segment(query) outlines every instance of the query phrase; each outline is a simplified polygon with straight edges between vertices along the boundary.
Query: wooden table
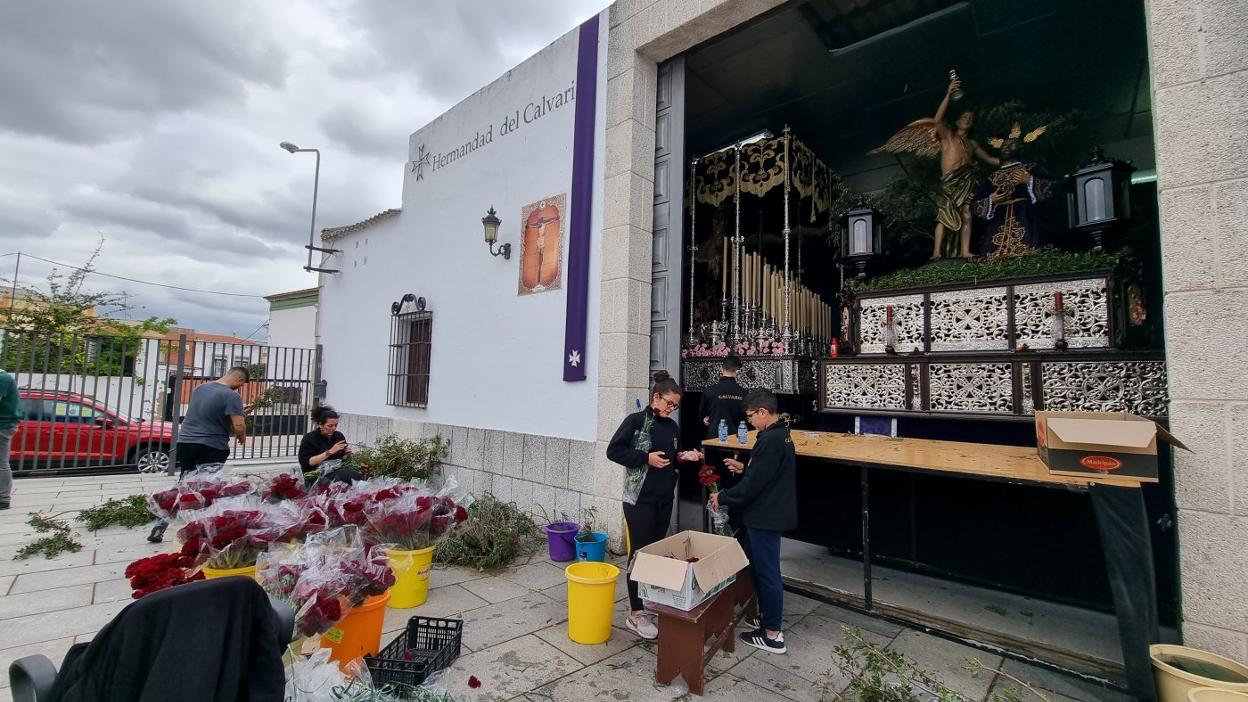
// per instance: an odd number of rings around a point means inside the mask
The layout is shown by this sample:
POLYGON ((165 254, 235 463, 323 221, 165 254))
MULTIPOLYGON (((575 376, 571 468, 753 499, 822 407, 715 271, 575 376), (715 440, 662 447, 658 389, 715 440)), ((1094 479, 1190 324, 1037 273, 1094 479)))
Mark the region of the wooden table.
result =
POLYGON ((692 694, 703 695, 704 689, 705 667, 721 648, 728 653, 734 652, 736 643, 735 626, 747 616, 757 616, 757 605, 749 570, 739 571, 733 583, 690 611, 685 611, 661 604, 646 602, 645 608, 659 617, 656 680, 660 685, 669 685, 678 674, 683 676, 692 694))
MULTIPOLYGON (((795 430, 791 432, 797 455, 842 464, 951 475, 1016 483, 1086 490, 1091 482, 1139 489, 1142 481, 1126 476, 1070 476, 1050 474, 1038 456, 1035 448, 924 439, 902 438, 795 430)), ((706 439, 703 446, 734 451, 752 449, 756 432, 750 432, 743 446, 734 437, 723 443, 715 439, 706 439)))
MULTIPOLYGON (((1035 448, 923 439, 885 437, 792 430, 796 454, 832 468, 859 468, 861 475, 861 497, 864 610, 873 611, 870 527, 870 472, 880 469, 1084 492, 1090 495, 1109 575, 1111 593, 1118 622, 1130 694, 1142 700, 1155 700, 1148 644, 1158 642, 1158 618, 1149 524, 1138 479, 1122 476, 1067 476, 1050 474, 1037 455, 1035 448)), ((753 449, 756 432, 750 432, 744 445, 732 436, 725 443, 713 438, 703 441, 704 448, 732 452, 745 452, 753 449)))

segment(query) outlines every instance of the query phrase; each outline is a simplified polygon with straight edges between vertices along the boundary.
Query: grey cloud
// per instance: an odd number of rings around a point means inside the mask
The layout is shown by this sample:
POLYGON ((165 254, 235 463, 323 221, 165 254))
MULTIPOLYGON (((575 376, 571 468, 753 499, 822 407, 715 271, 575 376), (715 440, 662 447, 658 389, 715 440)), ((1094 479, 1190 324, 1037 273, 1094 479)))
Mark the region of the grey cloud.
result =
POLYGON ((125 0, 118 2, 0 2, 0 42, 0 85, 4 85, 4 100, 0 102, 0 125, 18 132, 78 143, 100 143, 117 135, 141 132, 155 114, 193 109, 222 102, 241 104, 248 82, 280 89, 285 78, 287 58, 262 27, 264 17, 249 3, 215 3, 210 7, 188 0, 147 3, 125 0))
POLYGON ((457 101, 496 78, 513 65, 555 39, 602 8, 607 3, 561 2, 498 2, 494 0, 460 0, 456 2, 421 3, 419 12, 412 11, 412 4, 403 0, 375 0, 354 4, 349 11, 354 21, 370 36, 373 52, 368 60, 356 59, 354 67, 361 71, 356 77, 375 76, 379 71, 412 78, 422 90, 443 101, 457 101))
POLYGON ((400 123, 384 124, 376 117, 376 113, 364 110, 355 105, 343 104, 325 111, 318 121, 318 125, 326 136, 360 154, 394 158, 403 154, 407 143, 407 138, 413 129, 400 123))
MULTIPOLYGON (((0 162, 0 254, 15 250, 76 265, 86 259, 101 232, 107 240, 98 268, 103 272, 190 287, 261 295, 315 285, 315 278, 303 271, 312 197, 313 159, 309 154, 289 155, 276 147, 283 139, 322 150, 317 228, 351 223, 400 204, 407 135, 463 97, 475 91, 606 4, 606 0, 519 0, 503 2, 409 3, 396 0, 298 0, 283 4, 234 0, 206 4, 183 0, 93 2, 89 0, 0 2, 0 162)), ((96 276, 88 280, 99 290, 128 290, 137 316, 171 316, 200 330, 247 334, 266 320, 268 307, 262 300, 184 293, 96 276)), ((22 259, 22 284, 38 284, 48 271, 22 259)))

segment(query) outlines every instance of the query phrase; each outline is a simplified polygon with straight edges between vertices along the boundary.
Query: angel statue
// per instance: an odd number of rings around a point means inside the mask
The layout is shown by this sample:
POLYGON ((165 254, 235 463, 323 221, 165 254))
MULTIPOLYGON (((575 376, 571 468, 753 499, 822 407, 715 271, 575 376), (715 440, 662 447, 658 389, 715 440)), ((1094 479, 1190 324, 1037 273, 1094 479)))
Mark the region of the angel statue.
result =
POLYGON ((911 153, 923 157, 940 157, 942 178, 937 196, 937 220, 932 260, 941 258, 946 230, 956 232, 960 235, 959 255, 963 258, 970 258, 971 220, 970 204, 977 185, 973 157, 997 167, 1000 161, 986 153, 968 134, 975 123, 975 114, 970 108, 960 112, 954 125, 950 126, 945 121, 952 95, 961 91, 961 81, 955 77, 950 82, 947 91, 934 117, 916 120, 891 137, 886 144, 870 153, 911 153))
POLYGON ((1047 130, 1048 125, 1041 125, 1023 135, 1021 123, 1015 121, 1006 137, 995 137, 987 140, 989 145, 999 150, 1001 163, 998 169, 989 175, 987 182, 981 185, 974 198, 974 216, 981 220, 978 253, 990 259, 1018 256, 1042 245, 1042 235, 1033 205, 1051 196, 1055 180, 1040 166, 1017 159, 1021 145, 1034 141, 1047 130))

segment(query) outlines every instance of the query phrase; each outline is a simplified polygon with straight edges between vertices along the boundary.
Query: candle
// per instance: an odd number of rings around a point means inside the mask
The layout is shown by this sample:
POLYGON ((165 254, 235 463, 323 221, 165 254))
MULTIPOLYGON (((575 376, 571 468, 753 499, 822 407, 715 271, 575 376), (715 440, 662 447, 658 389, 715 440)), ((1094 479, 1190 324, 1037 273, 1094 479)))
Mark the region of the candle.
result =
POLYGON ((742 304, 748 306, 749 284, 749 254, 742 252, 742 273, 741 296, 742 304))
POLYGON ((722 272, 722 297, 727 300, 729 262, 728 251, 728 238, 723 236, 723 265, 721 270, 722 272))
POLYGON ((753 288, 752 284, 753 272, 753 254, 746 254, 745 263, 745 285, 744 283, 746 305, 749 305, 753 300, 753 288))
POLYGON ((1060 314, 1063 310, 1063 293, 1059 291, 1054 293, 1054 306, 1055 312, 1060 314))
POLYGON ((756 254, 754 260, 754 276, 753 274, 754 285, 756 289, 756 294, 762 295, 761 294, 762 255, 756 254))
POLYGON ((763 270, 763 275, 761 281, 762 294, 761 307, 764 315, 769 314, 768 302, 769 304, 770 298, 768 286, 766 282, 769 278, 769 266, 764 263, 763 270))

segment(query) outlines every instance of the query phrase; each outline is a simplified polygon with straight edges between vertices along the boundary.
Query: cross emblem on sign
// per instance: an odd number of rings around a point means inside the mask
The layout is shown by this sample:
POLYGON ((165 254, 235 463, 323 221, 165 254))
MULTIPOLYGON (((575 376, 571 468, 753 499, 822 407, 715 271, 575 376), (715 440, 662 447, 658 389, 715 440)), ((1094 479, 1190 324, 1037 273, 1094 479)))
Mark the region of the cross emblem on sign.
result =
POLYGON ((425 145, 421 144, 418 148, 418 152, 416 160, 411 161, 411 172, 415 173, 418 181, 423 179, 423 170, 431 161, 432 152, 428 152, 425 145))

